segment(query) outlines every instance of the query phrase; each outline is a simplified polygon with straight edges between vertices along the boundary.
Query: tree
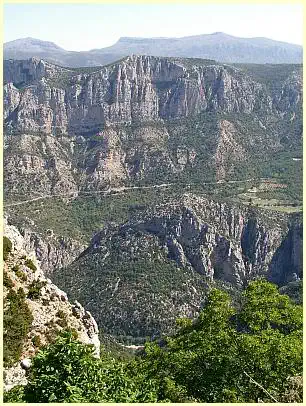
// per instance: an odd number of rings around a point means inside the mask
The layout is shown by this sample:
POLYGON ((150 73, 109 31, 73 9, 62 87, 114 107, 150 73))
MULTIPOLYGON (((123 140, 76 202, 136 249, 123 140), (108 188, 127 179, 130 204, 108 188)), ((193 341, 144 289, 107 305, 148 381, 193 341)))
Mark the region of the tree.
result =
POLYGON ((185 399, 194 399, 200 402, 255 402, 259 399, 270 402, 284 395, 287 378, 300 375, 302 371, 302 308, 294 303, 286 296, 279 294, 275 286, 265 281, 259 280, 249 284, 241 299, 241 310, 233 309, 229 295, 214 288, 210 293, 204 308, 195 322, 191 324, 184 322, 181 330, 174 337, 166 339, 167 345, 162 349, 155 343, 146 344, 146 356, 142 361, 142 367, 151 379, 157 379, 160 387, 160 401, 169 396, 165 389, 165 380, 169 378, 183 395, 181 400, 172 397, 171 401, 181 401, 185 399))
POLYGON ((23 401, 32 403, 39 402, 135 402, 143 401, 154 402, 156 398, 151 382, 144 382, 140 373, 135 380, 123 362, 116 361, 104 353, 102 359, 96 359, 93 354, 93 347, 79 342, 75 339, 73 332, 63 332, 54 343, 42 349, 33 360, 28 384, 24 389, 19 387, 6 394, 5 401, 23 401))
POLYGON ((273 284, 263 280, 258 280, 249 284, 240 299, 240 303, 234 307, 228 294, 218 289, 212 289, 198 318, 194 321, 186 319, 179 321, 180 328, 175 335, 146 343, 143 355, 126 362, 114 359, 103 352, 101 359, 94 358, 92 348, 77 342, 70 332, 62 334, 55 343, 41 350, 34 359, 28 385, 24 389, 16 388, 6 394, 5 401, 48 402, 235 402, 281 401, 285 399, 302 399, 302 307, 294 303, 285 295, 281 295, 273 284))

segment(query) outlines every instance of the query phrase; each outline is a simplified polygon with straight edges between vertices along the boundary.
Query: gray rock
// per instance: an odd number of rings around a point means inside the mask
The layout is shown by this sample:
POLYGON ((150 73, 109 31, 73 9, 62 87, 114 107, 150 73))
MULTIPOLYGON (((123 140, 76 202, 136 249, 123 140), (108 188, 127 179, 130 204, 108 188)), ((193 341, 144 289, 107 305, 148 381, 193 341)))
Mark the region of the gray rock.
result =
POLYGON ((23 369, 28 370, 30 369, 32 363, 31 359, 27 358, 26 358, 22 360, 21 360, 20 364, 23 369))

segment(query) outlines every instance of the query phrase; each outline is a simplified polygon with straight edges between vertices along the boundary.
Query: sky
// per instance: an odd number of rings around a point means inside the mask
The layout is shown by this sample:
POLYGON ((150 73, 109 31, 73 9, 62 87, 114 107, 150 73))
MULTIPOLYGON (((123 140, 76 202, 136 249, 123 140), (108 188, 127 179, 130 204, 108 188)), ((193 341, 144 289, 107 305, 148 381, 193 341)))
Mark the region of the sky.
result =
POLYGON ((278 40, 302 45, 303 31, 303 14, 301 5, 277 4, 235 4, 231 5, 219 4, 134 4, 128 5, 112 4, 5 4, 4 9, 4 42, 20 38, 30 37, 53 42, 66 50, 79 51, 101 48, 112 45, 121 37, 129 36, 138 37, 179 37, 191 35, 208 34, 220 31, 231 35, 243 37, 266 37, 278 40))

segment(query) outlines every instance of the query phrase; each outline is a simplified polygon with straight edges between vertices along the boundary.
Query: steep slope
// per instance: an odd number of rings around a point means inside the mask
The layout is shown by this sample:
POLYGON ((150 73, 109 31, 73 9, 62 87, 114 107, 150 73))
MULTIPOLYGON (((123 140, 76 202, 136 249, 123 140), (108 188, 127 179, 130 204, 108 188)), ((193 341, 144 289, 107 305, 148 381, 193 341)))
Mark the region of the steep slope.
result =
POLYGON ((205 58, 230 63, 236 62, 247 63, 302 63, 302 46, 273 40, 266 38, 240 38, 220 32, 179 38, 145 38, 121 37, 114 45, 105 48, 82 52, 67 51, 50 42, 29 38, 18 39, 4 44, 4 59, 24 59, 32 57, 43 58, 50 62, 72 67, 105 65, 131 53, 171 57, 205 58))
POLYGON ((301 146, 302 79, 300 65, 260 67, 252 66, 234 67, 204 60, 131 56, 115 64, 93 71, 89 69, 67 69, 34 59, 26 61, 4 61, 4 94, 6 185, 10 194, 21 192, 29 196, 76 193, 80 190, 102 190, 110 186, 121 186, 137 182, 150 183, 181 181, 188 182, 196 179, 200 182, 260 176, 263 167, 258 161, 266 159, 268 164, 272 153, 289 150, 294 154, 301 146))
MULTIPOLYGON (((33 58, 27 61, 4 61, 4 95, 5 105, 4 114, 6 127, 18 132, 42 132, 48 134, 61 133, 85 134, 97 132, 107 125, 122 124, 180 118, 194 115, 200 112, 247 113, 278 114, 297 110, 301 105, 302 84, 301 77, 301 66, 290 66, 286 76, 273 91, 261 81, 256 81, 243 70, 227 65, 221 65, 213 61, 202 60, 148 57, 144 56, 132 56, 107 67, 101 68, 89 74, 85 69, 76 71, 63 68, 33 58)), ((274 67, 274 74, 278 74, 283 68, 274 67)))
POLYGON ((47 278, 41 269, 34 252, 27 249, 27 244, 23 237, 16 228, 5 221, 4 233, 5 237, 5 244, 4 251, 5 255, 4 270, 4 343, 5 389, 7 390, 18 384, 26 384, 26 372, 30 368, 31 358, 38 351, 40 347, 53 341, 60 330, 65 329, 73 329, 81 342, 94 345, 98 357, 100 350, 100 344, 97 325, 91 314, 87 311, 77 302, 73 304, 69 302, 66 293, 61 290, 47 278))
POLYGON ((65 68, 34 58, 27 61, 4 61, 5 165, 5 198, 9 215, 23 230, 26 246, 36 251, 49 277, 92 312, 101 328, 127 342, 142 343, 145 337, 173 331, 176 317, 196 315, 211 284, 222 284, 235 292, 254 278, 264 276, 282 285, 301 277, 301 219, 292 224, 286 208, 279 206, 280 212, 257 210, 251 205, 255 192, 261 193, 257 201, 271 194, 289 202, 291 212, 301 201, 302 113, 302 65, 226 65, 210 60, 141 56, 133 55, 111 65, 100 68, 65 68), (245 194, 250 207, 238 206, 236 195, 245 194), (187 189, 202 190, 202 196, 192 194, 182 195, 187 189), (157 192, 164 189, 167 201, 157 192), (237 203, 223 201, 228 196, 237 203), (291 192, 295 199, 288 200, 291 192))
POLYGON ((136 342, 144 340, 145 336, 172 331, 175 319, 180 316, 194 316, 198 312, 209 285, 217 283, 230 287, 240 288, 258 276, 265 276, 277 283, 284 284, 301 275, 301 234, 296 232, 294 242, 290 236, 291 231, 288 215, 268 215, 261 211, 216 202, 194 195, 186 194, 181 199, 159 204, 144 211, 140 210, 124 224, 106 227, 92 239, 90 246, 80 257, 69 266, 54 272, 51 277, 75 298, 82 301, 94 315, 100 327, 108 333, 136 342), (280 255, 289 257, 280 268, 277 259, 280 255), (289 237, 291 244, 285 243, 289 237))

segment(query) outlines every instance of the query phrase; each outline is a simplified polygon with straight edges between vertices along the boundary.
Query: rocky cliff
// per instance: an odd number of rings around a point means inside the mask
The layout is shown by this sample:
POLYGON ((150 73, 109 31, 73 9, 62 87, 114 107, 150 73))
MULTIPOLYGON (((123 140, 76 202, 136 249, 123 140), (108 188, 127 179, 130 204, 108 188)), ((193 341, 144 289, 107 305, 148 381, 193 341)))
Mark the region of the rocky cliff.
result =
POLYGON ((301 67, 297 65, 266 67, 236 67, 205 60, 140 56, 130 56, 117 63, 96 70, 87 68, 72 69, 64 68, 33 58, 27 61, 4 61, 5 173, 5 188, 10 195, 24 194, 31 197, 54 194, 76 194, 80 191, 100 190, 138 182, 150 183, 171 182, 181 179, 192 181, 195 177, 202 182, 234 178, 243 175, 254 178, 254 171, 262 172, 260 161, 264 156, 268 161, 274 152, 296 149, 301 143, 301 128, 302 90, 301 67))
POLYGON ((105 126, 117 123, 126 123, 185 117, 203 111, 247 113, 255 112, 276 113, 301 103, 302 84, 300 79, 301 68, 296 68, 290 79, 286 79, 275 94, 271 94, 266 85, 257 81, 240 69, 231 66, 218 64, 211 61, 153 57, 145 56, 131 56, 108 67, 103 67, 92 73, 78 72, 53 65, 33 58, 26 61, 4 61, 4 107, 5 123, 7 127, 22 132, 32 132, 72 134, 94 133, 103 130, 105 126))
POLYGON ((301 273, 301 225, 288 225, 288 215, 267 213, 194 195, 180 196, 165 203, 152 204, 149 209, 130 210, 136 196, 123 197, 125 207, 116 211, 116 203, 103 198, 115 190, 125 193, 127 189, 150 187, 154 191, 156 186, 171 184, 177 189, 177 196, 188 187, 196 189, 209 185, 217 190, 219 183, 239 188, 239 184, 247 179, 277 178, 278 191, 271 190, 273 195, 291 193, 290 201, 299 200, 300 164, 302 133, 302 86, 301 65, 266 66, 252 65, 231 66, 208 60, 138 56, 134 55, 105 67, 68 69, 34 59, 27 61, 6 61, 4 66, 5 164, 5 194, 7 209, 22 227, 26 248, 34 250, 41 261, 42 267, 54 281, 93 313, 99 325, 109 333, 143 343, 146 336, 173 330, 176 316, 196 316, 210 284, 221 283, 232 289, 241 289, 252 277, 265 276, 280 284, 299 278, 301 273), (105 203, 111 205, 113 225, 106 225, 105 203), (87 248, 85 241, 101 228, 87 248), (91 198, 100 194, 99 202, 91 205, 91 198), (96 211, 104 213, 98 222, 96 211), (68 199, 75 200, 74 205, 68 205, 68 199), (28 205, 24 216, 22 204, 28 205), (66 238, 59 237, 63 230, 66 238))
POLYGON ((78 302, 70 303, 67 294, 56 286, 46 277, 34 252, 30 250, 29 241, 23 237, 15 227, 4 222, 4 234, 12 244, 4 264, 4 319, 5 389, 7 390, 16 385, 26 383, 26 375, 31 363, 31 357, 36 354, 40 347, 51 342, 62 329, 73 329, 81 342, 94 345, 96 355, 99 356, 100 348, 98 327, 93 317, 78 302), (22 312, 25 307, 28 315, 22 319, 22 323, 27 319, 31 321, 24 337, 20 336, 24 330, 24 324, 17 326, 12 327, 9 321, 13 315, 12 310, 16 296, 22 305, 18 311, 22 312), (16 347, 15 340, 20 340, 18 354, 11 349, 16 347), (10 328, 15 328, 15 336, 11 335, 10 328))
POLYGON ((170 331, 177 316, 193 316, 200 308, 206 291, 211 283, 219 283, 238 288, 245 286, 249 281, 260 276, 267 277, 273 276, 275 283, 283 284, 295 279, 294 271, 301 277, 301 234, 296 233, 288 224, 288 216, 279 214, 267 216, 264 212, 209 200, 195 195, 187 194, 181 199, 156 206, 144 211, 140 211, 124 225, 106 227, 94 237, 88 249, 71 265, 53 274, 55 281, 66 289, 74 297, 84 302, 93 313, 99 325, 107 332, 115 335, 130 336, 137 340, 149 333, 154 334, 158 331, 170 331), (276 259, 281 253, 288 258, 279 271, 276 259), (286 242, 289 237, 290 247, 286 242), (295 237, 290 237, 293 232, 295 237))

